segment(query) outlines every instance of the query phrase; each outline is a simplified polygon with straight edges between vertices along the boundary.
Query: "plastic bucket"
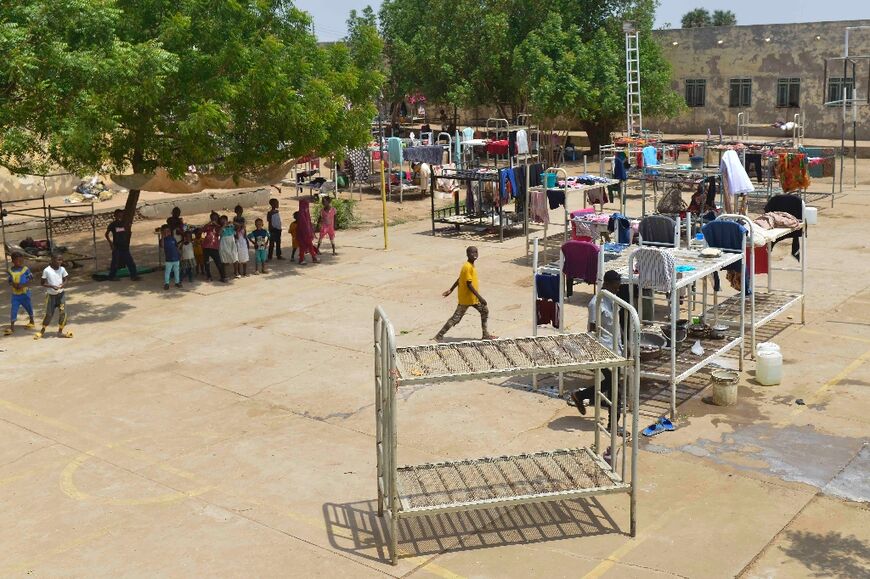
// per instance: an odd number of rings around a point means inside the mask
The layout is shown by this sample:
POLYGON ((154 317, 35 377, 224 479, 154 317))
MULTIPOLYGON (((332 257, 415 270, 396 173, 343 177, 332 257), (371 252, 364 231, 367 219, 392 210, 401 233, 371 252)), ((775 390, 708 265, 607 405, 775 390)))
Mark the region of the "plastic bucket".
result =
POLYGON ((540 177, 541 177, 541 182, 548 188, 552 188, 556 186, 556 173, 542 173, 540 177))
POLYGON ((807 225, 814 225, 818 223, 818 207, 806 206, 804 215, 807 225))
POLYGON ((770 386, 780 384, 782 380, 783 370, 783 361, 782 354, 777 350, 767 349, 763 350, 759 349, 757 353, 756 368, 756 379, 762 386, 770 386))
POLYGON ((690 159, 691 169, 702 169, 704 165, 704 157, 700 156, 691 156, 690 159))
POLYGON ((740 377, 736 372, 727 370, 717 370, 711 373, 713 384, 713 401, 715 405, 722 406, 732 406, 736 404, 737 400, 737 383, 740 377))

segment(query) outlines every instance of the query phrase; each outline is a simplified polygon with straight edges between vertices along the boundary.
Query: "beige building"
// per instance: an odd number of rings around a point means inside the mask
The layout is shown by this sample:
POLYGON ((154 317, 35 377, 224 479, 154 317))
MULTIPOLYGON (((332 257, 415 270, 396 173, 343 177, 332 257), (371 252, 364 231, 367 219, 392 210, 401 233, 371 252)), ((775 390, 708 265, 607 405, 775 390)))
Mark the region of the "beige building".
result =
MULTIPOLYGON (((840 139, 842 108, 824 104, 841 97, 844 61, 829 62, 826 80, 825 66, 826 58, 843 56, 845 28, 855 26, 870 26, 870 20, 845 21, 661 30, 653 32, 672 66, 674 90, 685 96, 688 107, 679 117, 669 120, 645 119, 644 126, 669 133, 704 134, 708 129, 716 136, 721 128, 725 136, 737 134, 738 113, 745 112, 751 124, 768 124, 791 121, 797 113, 804 113, 805 137, 840 139)), ((845 82, 848 92, 854 82, 865 105, 857 107, 858 140, 870 140, 870 106, 866 106, 870 81, 870 62, 866 58, 858 63, 854 81, 850 69, 845 82)), ((850 32, 850 54, 870 56, 870 28, 850 32)), ((786 135, 783 130, 772 128, 749 128, 749 135, 764 136, 786 135)), ((852 112, 849 108, 847 138, 851 140, 852 112)))

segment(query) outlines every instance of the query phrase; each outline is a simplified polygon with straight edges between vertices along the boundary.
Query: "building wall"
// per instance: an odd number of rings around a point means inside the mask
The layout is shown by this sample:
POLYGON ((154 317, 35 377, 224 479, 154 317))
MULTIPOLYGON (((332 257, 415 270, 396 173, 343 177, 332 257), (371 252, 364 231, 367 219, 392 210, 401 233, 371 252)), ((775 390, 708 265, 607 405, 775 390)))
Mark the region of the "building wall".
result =
MULTIPOLYGON (((706 79, 706 106, 689 108, 675 119, 645 119, 645 127, 661 130, 667 133, 704 134, 709 128, 715 136, 720 126, 724 135, 735 135, 737 131, 737 113, 748 110, 751 123, 769 123, 792 120, 795 113, 805 112, 805 138, 840 139, 842 109, 824 105, 827 94, 824 78, 825 59, 843 55, 845 27, 850 26, 870 26, 870 20, 850 21, 659 30, 654 33, 672 67, 672 87, 685 96, 685 79, 706 79), (799 108, 776 108, 778 78, 800 77, 800 95, 799 108), (752 79, 751 106, 745 109, 729 107, 729 79, 747 76, 752 79)), ((870 30, 850 31, 850 54, 870 56, 870 30)), ((870 140, 870 106, 860 106, 858 110, 858 140, 870 140)), ((859 63, 857 74, 858 96, 866 100, 868 93, 868 60, 859 63)), ((760 136, 783 136, 783 131, 775 128, 761 129, 752 128, 748 134, 760 136)), ((842 61, 838 61, 839 73, 832 74, 829 63, 828 76, 842 76, 842 61)), ((851 110, 846 138, 851 140, 851 110)))

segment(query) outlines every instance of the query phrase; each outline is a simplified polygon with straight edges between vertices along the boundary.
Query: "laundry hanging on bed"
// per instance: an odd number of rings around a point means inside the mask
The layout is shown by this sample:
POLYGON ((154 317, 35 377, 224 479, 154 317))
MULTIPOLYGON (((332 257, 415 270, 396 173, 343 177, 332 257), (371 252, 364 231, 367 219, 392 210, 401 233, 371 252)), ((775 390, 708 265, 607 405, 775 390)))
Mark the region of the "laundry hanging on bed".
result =
POLYGON ((778 171, 780 182, 783 192, 787 193, 808 188, 810 184, 810 178, 808 174, 808 168, 807 155, 800 153, 780 153, 778 156, 778 171))
MULTIPOLYGON (((796 195, 789 194, 773 195, 768 201, 764 208, 765 213, 781 211, 789 214, 796 218, 800 223, 803 223, 803 204, 801 198, 796 195)), ((791 254, 796 259, 800 260, 800 250, 801 230, 799 229, 773 242, 771 246, 775 246, 780 240, 792 238, 792 245, 791 254)))
POLYGON ((443 154, 444 150, 441 145, 433 145, 431 146, 415 146, 405 148, 403 152, 404 159, 411 162, 423 162, 433 166, 440 165, 443 163, 443 154))
POLYGON ((518 194, 518 189, 514 168, 505 168, 499 170, 499 175, 500 195, 502 202, 506 202, 511 197, 516 197, 518 194))
POLYGON ((559 300, 560 295, 559 282, 560 276, 556 274, 546 273, 540 273, 535 276, 536 289, 538 298, 553 300, 559 300))
POLYGON ((530 214, 533 221, 540 223, 549 224, 549 212, 547 202, 547 196, 545 192, 541 190, 532 190, 530 196, 530 214))
POLYGON ((551 324, 555 328, 559 329, 559 305, 557 301, 539 298, 536 301, 536 322, 538 326, 542 325, 551 324))
POLYGON ((352 180, 359 182, 367 180, 370 175, 370 165, 366 150, 362 149, 348 149, 346 157, 350 175, 352 180))

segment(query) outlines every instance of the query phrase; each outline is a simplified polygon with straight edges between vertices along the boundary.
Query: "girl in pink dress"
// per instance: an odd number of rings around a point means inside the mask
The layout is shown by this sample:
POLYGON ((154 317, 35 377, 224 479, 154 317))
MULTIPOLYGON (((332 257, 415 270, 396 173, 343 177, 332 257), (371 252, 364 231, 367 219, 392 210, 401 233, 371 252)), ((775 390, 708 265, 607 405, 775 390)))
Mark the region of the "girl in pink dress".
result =
POLYGON ((336 209, 332 206, 330 197, 324 197, 319 219, 319 238, 317 244, 317 249, 319 253, 321 243, 325 235, 328 235, 332 248, 332 253, 336 254, 334 241, 335 233, 335 221, 336 209))
POLYGON ((319 262, 317 255, 318 251, 314 244, 314 233, 310 213, 310 201, 307 199, 301 199, 299 203, 299 218, 297 232, 297 236, 299 244, 299 264, 304 264, 304 257, 306 253, 310 253, 313 262, 319 262))

